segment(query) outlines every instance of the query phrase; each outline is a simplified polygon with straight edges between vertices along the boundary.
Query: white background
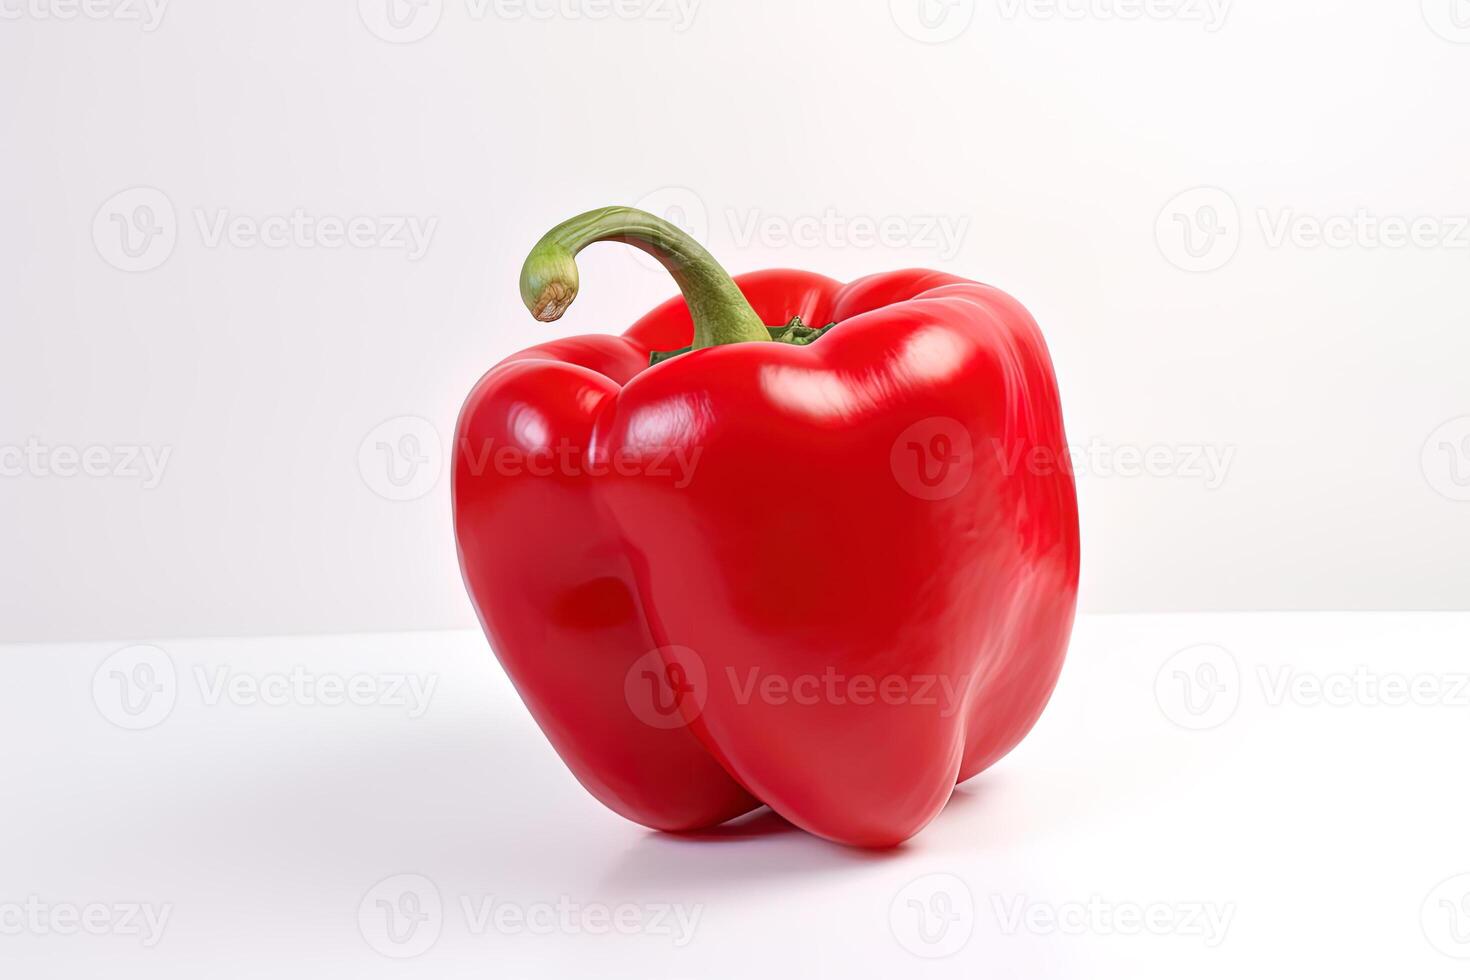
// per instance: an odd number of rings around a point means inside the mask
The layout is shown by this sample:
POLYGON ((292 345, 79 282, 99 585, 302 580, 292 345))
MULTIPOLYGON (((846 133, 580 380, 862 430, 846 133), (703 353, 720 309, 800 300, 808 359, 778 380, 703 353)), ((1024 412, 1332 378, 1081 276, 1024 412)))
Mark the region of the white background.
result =
POLYGON ((0 0, 0 779, 0 974, 9 977, 896 977, 1461 976, 1470 953, 1470 854, 1463 769, 1470 597, 1470 183, 1470 0, 822 0, 252 0, 0 0), (846 279, 907 265, 942 269, 1002 286, 1032 309, 1052 346, 1077 465, 1085 544, 1081 617, 1054 702, 1017 752, 963 788, 928 829, 892 853, 853 852, 802 834, 766 812, 694 839, 650 833, 603 810, 556 760, 477 631, 455 564, 444 456, 461 399, 497 359, 550 335, 618 331, 673 291, 666 274, 611 244, 584 252, 579 304, 551 328, 531 321, 515 292, 520 260, 545 229, 580 210, 635 203, 686 223, 733 272, 788 265, 846 279), (487 902, 523 914, 555 904, 644 916, 630 935, 476 925, 487 902), (685 943, 645 918, 671 906, 699 920, 685 943), (117 917, 129 905, 166 918, 157 933, 117 917), (64 924, 89 908, 104 916, 91 932, 64 924), (259 242, 297 214, 307 231, 259 242), (356 702, 321 692, 365 682, 356 702))
POLYGON ((914 4, 630 1, 599 20, 549 1, 402 0, 405 29, 391 28, 385 1, 166 4, 159 20, 131 0, 96 20, 48 0, 0 0, 0 268, 0 447, 108 447, 110 467, 132 473, 119 446, 170 454, 156 487, 143 476, 66 476, 11 455, 0 485, 0 639, 33 641, 472 626, 454 560, 442 453, 420 441, 430 472, 399 502, 378 494, 403 425, 362 445, 383 421, 421 417, 446 446, 461 398, 496 359, 554 333, 617 332, 674 289, 665 275, 609 244, 585 252, 580 304, 552 328, 531 321, 515 293, 521 257, 550 225, 594 205, 642 202, 687 217, 732 272, 791 265, 845 278, 902 266, 931 266, 1000 285, 1021 299, 1043 325, 1060 375, 1070 439, 1081 455, 1085 610, 1466 608, 1470 524, 1470 434, 1467 157, 1469 29, 1455 30, 1451 2, 1179 2, 1132 20, 1108 16, 1109 0, 1069 6, 930 0, 931 31, 914 4), (298 210, 315 220, 366 217, 384 234, 402 217, 429 231, 426 248, 233 244, 212 234, 222 219, 253 227, 298 210), (1371 232, 1351 231, 1344 248, 1276 234, 1362 213, 1403 221, 1430 218, 1425 244, 1391 248, 1371 232), (121 227, 143 202, 134 188, 156 188, 171 236, 133 240, 147 271, 122 271, 121 227), (1208 271, 1190 273, 1179 222, 1191 222, 1208 271), (1125 475, 1130 454, 1155 453, 1154 475, 1125 475), (869 242, 874 222, 888 222, 888 245, 869 242))
POLYGON ((899 849, 879 853, 838 847, 805 834, 765 812, 690 839, 646 831, 609 813, 575 782, 521 706, 477 632, 168 642, 164 656, 177 686, 129 717, 108 676, 131 655, 83 643, 0 649, 0 743, 9 797, 0 811, 0 969, 6 977, 194 980, 199 977, 404 978, 618 978, 624 980, 775 977, 1233 980, 1242 976, 1463 978, 1470 955, 1470 786, 1462 776, 1470 615, 1422 614, 1233 614, 1083 618, 1058 690, 1037 728, 1007 760, 961 787, 934 823, 899 849), (309 697, 215 697, 220 682, 263 681, 304 667, 312 678, 418 676, 430 700, 331 705, 309 697), (45 917, 61 907, 148 906, 160 928, 109 913, 99 934, 62 933, 45 917), (638 929, 591 934, 581 916, 628 908, 638 929), (1218 673, 1216 696, 1177 684, 1208 665, 1218 673), (654 916, 673 907, 696 921, 685 933, 654 916), (419 899, 417 926, 403 914, 405 895, 419 899), (39 920, 17 918, 34 896, 39 920))

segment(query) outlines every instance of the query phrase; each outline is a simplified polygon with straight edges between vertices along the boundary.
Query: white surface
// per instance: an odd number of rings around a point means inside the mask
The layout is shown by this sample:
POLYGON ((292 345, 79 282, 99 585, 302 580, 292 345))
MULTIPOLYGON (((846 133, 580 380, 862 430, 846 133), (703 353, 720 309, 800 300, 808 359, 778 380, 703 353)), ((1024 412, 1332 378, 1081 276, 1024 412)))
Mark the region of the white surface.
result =
POLYGON ((1450 15, 1465 1, 981 0, 616 0, 639 17, 591 18, 600 0, 370 0, 159 3, 87 0, 85 17, 71 0, 0 0, 0 331, 0 447, 93 448, 170 452, 156 488, 139 476, 60 477, 44 462, 0 482, 0 641, 472 627, 452 556, 442 456, 458 406, 478 374, 506 354, 555 333, 615 331, 673 291, 668 278, 608 245, 586 254, 580 305, 555 329, 533 324, 515 296, 519 262, 543 230, 579 210, 621 201, 684 214, 733 271, 793 265, 844 278, 907 265, 933 266, 1002 285, 1034 310, 1055 352, 1073 445, 1113 466, 1119 454, 1160 452, 1157 476, 1084 476, 1085 607, 1104 611, 1212 608, 1465 608, 1470 478, 1465 202, 1470 46, 1450 15), (214 235, 222 219, 249 231, 298 210, 315 220, 363 218, 398 242, 390 221, 415 218, 427 249, 329 246, 313 234, 277 247, 214 235), (358 451, 382 422, 426 419, 417 500, 389 502, 384 457, 358 451), (1352 229, 1344 248, 1302 236, 1361 210, 1389 220, 1430 219, 1430 244, 1395 247, 1352 229), (118 225, 147 203, 164 231, 136 260, 122 254, 118 225), (1203 258, 1189 259, 1179 233, 1192 221, 1203 258), (405 18, 401 33, 385 29, 388 3, 405 18), (1223 234, 1204 238, 1211 205, 1223 234))
POLYGON ((1463 756, 1468 698, 1464 614, 1092 617, 1081 621, 1060 689, 1037 730, 1008 760, 965 786, 927 831, 892 854, 853 852, 808 836, 767 815, 700 841, 651 834, 604 811, 571 779, 528 718, 476 633, 167 642, 177 683, 175 706, 144 730, 123 730, 109 683, 120 644, 4 647, 0 724, 7 801, 0 814, 0 925, 14 933, 11 903, 146 903, 169 916, 155 946, 136 935, 0 934, 0 975, 31 978, 368 977, 1018 977, 1463 976, 1470 945, 1470 866, 1463 756), (206 703, 203 692, 223 676, 260 679, 296 668, 312 678, 416 674, 435 685, 426 710, 380 705, 206 703), (494 907, 620 908, 629 920, 672 906, 697 919, 690 942, 655 929, 630 935, 474 929, 472 912, 493 897, 494 907), (413 941, 438 938, 415 959, 391 960, 374 949, 403 950, 381 938, 380 896, 402 894, 405 874, 425 876, 443 904, 413 941), (910 899, 928 901, 941 889, 959 915, 933 946, 917 937, 910 899), (1207 662, 1217 669, 1214 701, 1196 689, 1192 715, 1175 682, 1207 662), (1130 909, 1173 925, 1158 935, 1128 933, 1130 909), (1062 934, 1045 927, 1049 911, 1070 923, 1062 934), (951 957, 930 962, 913 954, 950 950, 951 957), (1018 908, 1034 926, 1011 927, 1018 908), (1398 682, 1413 696, 1395 704, 1398 682))

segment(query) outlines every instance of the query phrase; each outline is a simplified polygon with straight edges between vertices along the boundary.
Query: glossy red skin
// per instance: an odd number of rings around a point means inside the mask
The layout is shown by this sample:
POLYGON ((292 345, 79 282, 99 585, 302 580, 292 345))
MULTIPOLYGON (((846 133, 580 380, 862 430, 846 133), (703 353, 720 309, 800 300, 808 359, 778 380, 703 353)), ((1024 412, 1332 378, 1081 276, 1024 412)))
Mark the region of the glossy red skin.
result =
POLYGON ((639 823, 663 830, 691 830, 717 824, 763 803, 811 833, 847 844, 882 848, 906 840, 935 817, 955 787, 1005 755, 1034 724, 1056 683, 1073 621, 1079 562, 1077 510, 1054 374, 1038 327, 1017 301, 991 287, 920 269, 877 275, 846 285, 809 273, 773 269, 736 278, 764 323, 838 324, 813 345, 737 344, 698 350, 647 369, 647 352, 688 346, 693 330, 682 298, 663 304, 620 337, 586 336, 551 342, 515 355, 485 374, 464 406, 456 439, 453 504, 463 576, 492 645, 536 719, 579 780, 610 808, 639 823), (950 496, 924 500, 900 463, 912 445, 893 448, 910 425, 938 418, 969 435, 970 478, 950 496), (685 726, 660 730, 638 720, 623 691, 630 667, 655 648, 675 671, 704 667, 703 698, 684 698, 685 726), (529 451, 568 445, 624 454, 625 472, 591 476, 566 466, 541 476, 474 465, 474 449, 491 441, 529 451), (698 460, 685 487, 654 464, 673 447, 698 460), (804 681, 836 676, 838 696, 804 681))

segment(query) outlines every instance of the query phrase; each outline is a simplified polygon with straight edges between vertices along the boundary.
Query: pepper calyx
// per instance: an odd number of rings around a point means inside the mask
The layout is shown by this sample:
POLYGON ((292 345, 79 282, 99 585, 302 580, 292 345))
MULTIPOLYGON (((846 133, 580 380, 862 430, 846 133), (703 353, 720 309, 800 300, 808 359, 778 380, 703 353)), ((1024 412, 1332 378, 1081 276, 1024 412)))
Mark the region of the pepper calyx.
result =
MULTIPOLYGON (((805 325, 798 314, 783 326, 766 326, 771 341, 796 346, 805 346, 814 342, 835 326, 835 321, 819 328, 805 325)), ((649 359, 650 367, 694 350, 693 345, 676 350, 650 352, 649 359)))

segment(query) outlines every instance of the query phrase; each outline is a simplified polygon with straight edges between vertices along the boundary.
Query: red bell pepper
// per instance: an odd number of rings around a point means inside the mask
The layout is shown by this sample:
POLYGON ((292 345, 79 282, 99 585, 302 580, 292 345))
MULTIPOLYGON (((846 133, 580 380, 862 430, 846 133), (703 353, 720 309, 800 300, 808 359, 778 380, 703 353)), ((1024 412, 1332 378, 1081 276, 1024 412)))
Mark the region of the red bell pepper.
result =
POLYGON ((538 320, 556 320, 577 296, 576 252, 594 241, 619 240, 655 255, 683 291, 620 336, 581 336, 545 343, 510 357, 483 376, 464 405, 454 445, 454 517, 463 577, 492 646, 536 720, 578 779, 610 809, 649 827, 678 832, 713 826, 765 803, 792 823, 838 843, 889 847, 919 832, 942 808, 955 786, 1003 757, 1035 723, 1056 682, 1073 620, 1079 564, 1078 516, 1054 374, 1036 322, 1005 292, 940 272, 911 270, 869 276, 846 285, 813 273, 773 269, 731 279, 704 249, 666 222, 633 209, 608 208, 573 218, 544 236, 522 270, 521 295, 538 320))

